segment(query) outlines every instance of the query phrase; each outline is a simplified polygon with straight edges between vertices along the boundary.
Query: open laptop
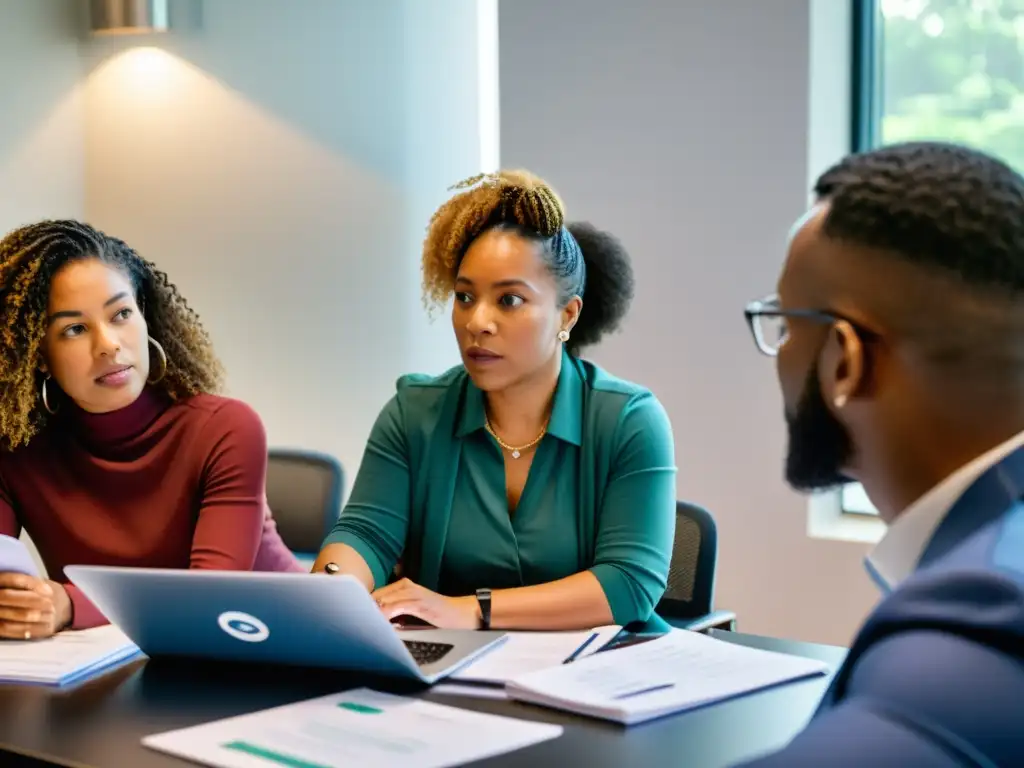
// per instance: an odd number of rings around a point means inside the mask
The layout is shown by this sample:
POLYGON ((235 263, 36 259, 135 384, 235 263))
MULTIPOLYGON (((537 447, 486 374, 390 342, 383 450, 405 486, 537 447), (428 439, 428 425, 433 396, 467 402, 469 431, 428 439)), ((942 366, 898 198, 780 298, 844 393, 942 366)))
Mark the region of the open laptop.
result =
POLYGON ((64 568, 65 574, 113 624, 120 628, 151 659, 163 656, 200 657, 237 661, 289 664, 371 672, 416 679, 432 685, 503 642, 504 632, 426 629, 398 630, 386 619, 366 589, 354 576, 338 575, 144 568, 73 565, 64 568))

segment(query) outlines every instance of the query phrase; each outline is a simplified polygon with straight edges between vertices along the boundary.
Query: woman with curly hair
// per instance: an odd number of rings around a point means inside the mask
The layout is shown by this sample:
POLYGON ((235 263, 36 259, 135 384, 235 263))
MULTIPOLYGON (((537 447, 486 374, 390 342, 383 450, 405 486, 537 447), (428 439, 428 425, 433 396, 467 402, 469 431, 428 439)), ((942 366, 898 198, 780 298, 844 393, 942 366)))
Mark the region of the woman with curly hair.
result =
POLYGON ((588 224, 565 224, 563 204, 550 185, 523 170, 470 178, 432 218, 422 254, 426 301, 437 308, 453 298, 452 321, 463 364, 439 376, 405 375, 374 425, 350 499, 313 568, 354 575, 367 586, 388 618, 411 617, 443 628, 568 629, 648 621, 665 589, 674 534, 676 469, 671 428, 663 407, 647 389, 614 377, 577 354, 619 325, 633 297, 633 276, 628 256, 616 239, 588 224), (403 578, 388 580, 400 558, 403 578))
POLYGON ((63 580, 63 567, 73 563, 127 566, 237 570, 300 570, 299 564, 280 539, 265 503, 266 437, 259 416, 242 402, 217 396, 223 373, 202 324, 165 275, 124 243, 77 221, 46 221, 16 229, 0 241, 0 533, 16 537, 24 528, 35 544, 51 578, 47 581, 13 573, 0 573, 0 638, 41 639, 65 628, 84 628, 105 623, 104 616, 73 586, 63 580))

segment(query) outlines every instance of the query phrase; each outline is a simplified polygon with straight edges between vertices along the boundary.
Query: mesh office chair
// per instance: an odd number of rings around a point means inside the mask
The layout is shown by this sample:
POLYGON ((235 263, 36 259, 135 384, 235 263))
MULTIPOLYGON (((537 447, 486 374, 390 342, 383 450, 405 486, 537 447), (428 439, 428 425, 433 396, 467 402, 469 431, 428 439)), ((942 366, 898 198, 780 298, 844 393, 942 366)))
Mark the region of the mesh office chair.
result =
POLYGON ((705 508, 687 502, 677 501, 676 510, 677 516, 675 536, 666 592, 655 611, 671 625, 696 631, 705 631, 712 628, 735 630, 736 616, 732 611, 713 611, 714 584, 717 555, 717 531, 713 517, 705 508))
POLYGON ((344 472, 340 461, 329 455, 307 450, 274 448, 269 451, 266 485, 267 500, 282 540, 301 559, 316 558, 324 539, 340 516, 344 485, 344 472))

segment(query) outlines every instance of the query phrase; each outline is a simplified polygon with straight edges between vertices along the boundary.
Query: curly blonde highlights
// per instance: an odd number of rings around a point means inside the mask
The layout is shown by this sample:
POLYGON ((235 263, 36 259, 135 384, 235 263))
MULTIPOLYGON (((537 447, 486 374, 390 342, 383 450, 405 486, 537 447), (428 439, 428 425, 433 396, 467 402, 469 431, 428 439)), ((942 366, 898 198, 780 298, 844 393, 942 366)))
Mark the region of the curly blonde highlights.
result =
POLYGON ((75 220, 46 221, 16 229, 0 240, 0 448, 7 450, 26 444, 41 430, 49 416, 40 402, 42 348, 46 330, 50 285, 55 273, 72 261, 95 258, 123 270, 135 289, 137 301, 147 323, 150 336, 166 350, 167 368, 158 385, 174 400, 205 392, 217 392, 223 384, 223 370, 208 336, 196 314, 163 272, 122 242, 75 220))
POLYGON ((444 305, 453 292, 459 262, 472 241, 487 228, 500 224, 516 225, 543 238, 553 237, 565 223, 564 205, 554 189, 536 175, 524 170, 505 170, 494 173, 476 175, 454 185, 451 189, 464 189, 441 206, 431 218, 423 250, 422 263, 424 302, 434 308, 444 305))

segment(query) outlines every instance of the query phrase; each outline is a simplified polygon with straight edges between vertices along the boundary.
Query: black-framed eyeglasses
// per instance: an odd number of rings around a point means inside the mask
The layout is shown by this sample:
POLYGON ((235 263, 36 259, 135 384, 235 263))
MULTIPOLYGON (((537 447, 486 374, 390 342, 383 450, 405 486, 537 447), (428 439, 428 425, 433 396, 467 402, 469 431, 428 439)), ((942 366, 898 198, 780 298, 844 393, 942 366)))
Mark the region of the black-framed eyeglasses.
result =
POLYGON ((745 315, 759 351, 766 355, 774 357, 788 338, 789 330, 788 319, 794 317, 802 318, 825 324, 830 324, 846 319, 837 314, 823 310, 803 309, 781 309, 777 295, 772 295, 763 299, 751 302, 745 309, 745 315))

